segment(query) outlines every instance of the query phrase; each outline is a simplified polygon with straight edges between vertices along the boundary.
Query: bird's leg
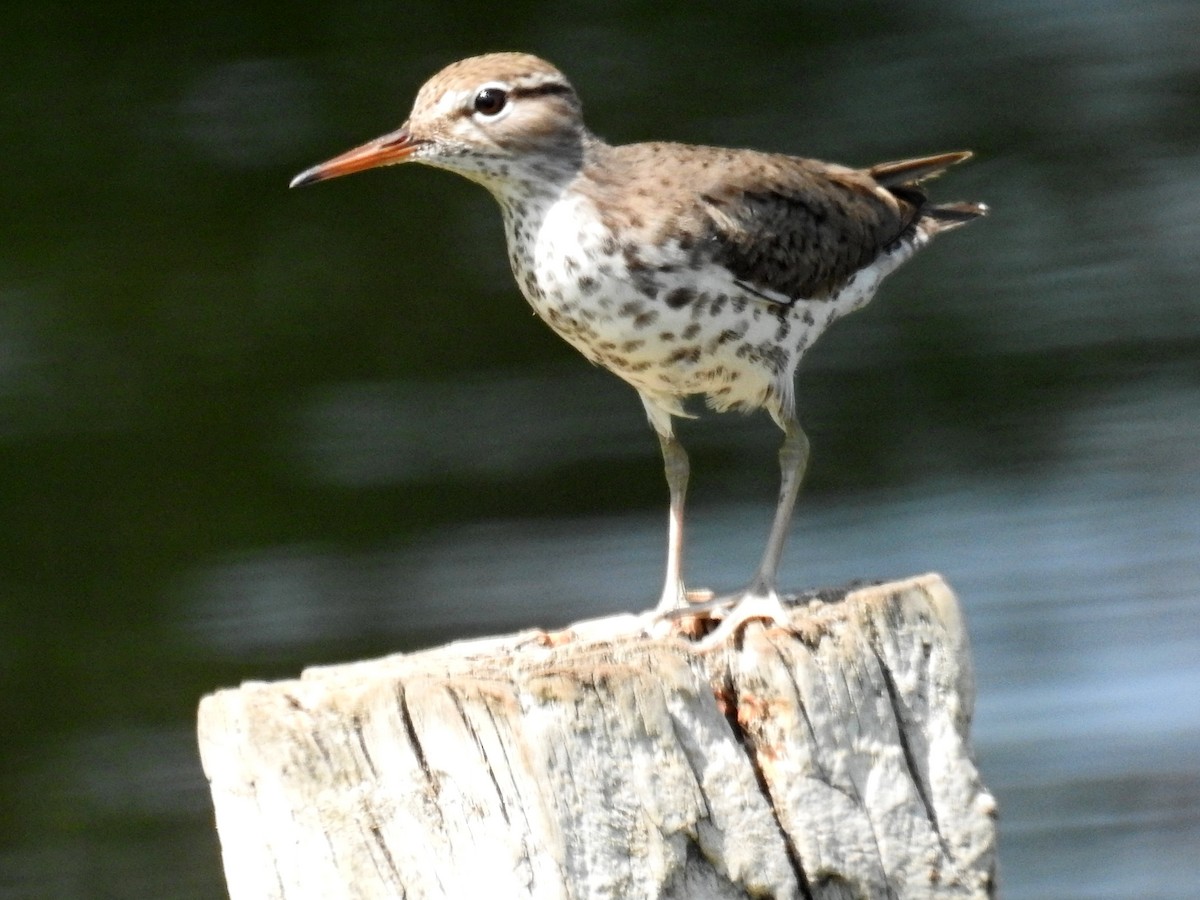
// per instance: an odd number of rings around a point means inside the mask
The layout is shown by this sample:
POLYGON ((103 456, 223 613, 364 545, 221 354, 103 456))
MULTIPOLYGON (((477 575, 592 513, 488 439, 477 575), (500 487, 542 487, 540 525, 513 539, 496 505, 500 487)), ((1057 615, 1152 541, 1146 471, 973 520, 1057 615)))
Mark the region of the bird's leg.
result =
POLYGON ((653 615, 661 618, 665 613, 686 606, 687 602, 682 577, 682 565, 685 498, 689 476, 689 461, 685 449, 674 434, 658 432, 670 498, 669 509, 668 542, 665 579, 661 597, 653 615))
POLYGON ((704 647, 716 646, 735 633, 750 619, 763 618, 785 628, 791 619, 778 594, 778 569, 797 497, 807 465, 810 445, 794 414, 784 422, 784 440, 779 452, 781 479, 779 498, 765 551, 754 577, 743 591, 692 607, 688 611, 713 613, 719 610, 729 609, 719 627, 700 642, 704 647))
POLYGON ((775 514, 765 551, 755 576, 747 590, 746 594, 777 595, 778 569, 798 494, 808 463, 810 444, 794 414, 784 424, 785 437, 779 451, 781 478, 780 492, 775 514))

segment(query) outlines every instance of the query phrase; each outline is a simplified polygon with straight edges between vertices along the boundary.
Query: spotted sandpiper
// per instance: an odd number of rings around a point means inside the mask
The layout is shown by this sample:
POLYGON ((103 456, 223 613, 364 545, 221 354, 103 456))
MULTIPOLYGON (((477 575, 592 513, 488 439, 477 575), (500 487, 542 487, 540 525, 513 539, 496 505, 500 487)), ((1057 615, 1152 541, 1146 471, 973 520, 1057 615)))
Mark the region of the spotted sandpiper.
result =
POLYGON ((856 168, 784 155, 672 143, 607 144, 586 129, 577 92, 558 69, 538 57, 520 53, 493 53, 452 63, 424 83, 403 126, 297 175, 293 188, 378 166, 412 161, 449 170, 484 185, 501 205, 511 267, 521 291, 540 317, 587 358, 635 387, 661 445, 670 497, 666 578, 653 618, 665 622, 690 606, 681 573, 684 505, 690 462, 671 425, 689 395, 703 395, 715 411, 765 409, 782 429, 780 493, 764 556, 745 589, 702 607, 726 635, 752 617, 788 622, 776 585, 780 557, 810 449, 796 416, 793 378, 802 355, 834 320, 868 303, 885 277, 938 234, 985 214, 983 203, 930 204, 921 183, 971 155, 965 150, 856 168))

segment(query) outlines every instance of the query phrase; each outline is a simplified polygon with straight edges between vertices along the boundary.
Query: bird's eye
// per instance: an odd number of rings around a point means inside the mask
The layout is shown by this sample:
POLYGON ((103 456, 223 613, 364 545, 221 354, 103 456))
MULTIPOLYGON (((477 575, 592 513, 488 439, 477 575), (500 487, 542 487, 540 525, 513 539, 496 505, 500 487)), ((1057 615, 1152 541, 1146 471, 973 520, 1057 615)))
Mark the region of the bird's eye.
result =
POLYGON ((475 111, 485 116, 494 116, 500 113, 506 106, 508 102, 508 93, 500 87, 487 87, 480 90, 475 97, 474 102, 475 111))

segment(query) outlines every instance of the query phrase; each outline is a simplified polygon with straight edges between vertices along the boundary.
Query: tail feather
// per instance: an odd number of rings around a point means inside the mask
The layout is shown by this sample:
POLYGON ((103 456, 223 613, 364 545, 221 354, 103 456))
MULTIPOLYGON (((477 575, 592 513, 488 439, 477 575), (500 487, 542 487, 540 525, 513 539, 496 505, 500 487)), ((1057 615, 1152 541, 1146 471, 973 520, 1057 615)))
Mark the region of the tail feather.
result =
POLYGON ((931 234, 955 228, 988 213, 988 208, 984 203, 956 202, 935 205, 928 203, 924 188, 919 183, 938 176, 951 166, 969 159, 973 154, 969 151, 957 151, 932 156, 882 163, 871 167, 867 172, 882 186, 899 198, 912 204, 916 209, 919 220, 931 234))
POLYGON ((967 222, 985 215, 989 212, 989 207, 983 203, 962 201, 926 207, 925 214, 941 222, 946 223, 946 227, 967 222))
POLYGON ((883 187, 892 187, 915 184, 938 176, 951 166, 969 159, 973 155, 971 151, 955 151, 931 156, 881 163, 868 168, 869 174, 883 187))

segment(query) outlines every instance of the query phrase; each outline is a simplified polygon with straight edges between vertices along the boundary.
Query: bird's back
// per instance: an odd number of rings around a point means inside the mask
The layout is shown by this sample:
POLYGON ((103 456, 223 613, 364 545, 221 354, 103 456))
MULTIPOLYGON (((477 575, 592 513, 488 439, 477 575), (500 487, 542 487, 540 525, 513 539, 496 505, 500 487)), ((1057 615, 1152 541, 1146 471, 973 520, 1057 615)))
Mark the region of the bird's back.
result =
POLYGON ((984 214, 980 204, 932 205, 920 183, 967 157, 969 153, 951 153, 858 169, 786 155, 669 143, 642 143, 599 148, 579 183, 595 200, 610 228, 646 246, 659 246, 673 240, 682 242, 694 263, 713 262, 728 268, 738 281, 781 301, 827 298, 837 293, 858 272, 923 225, 932 233, 984 214))

